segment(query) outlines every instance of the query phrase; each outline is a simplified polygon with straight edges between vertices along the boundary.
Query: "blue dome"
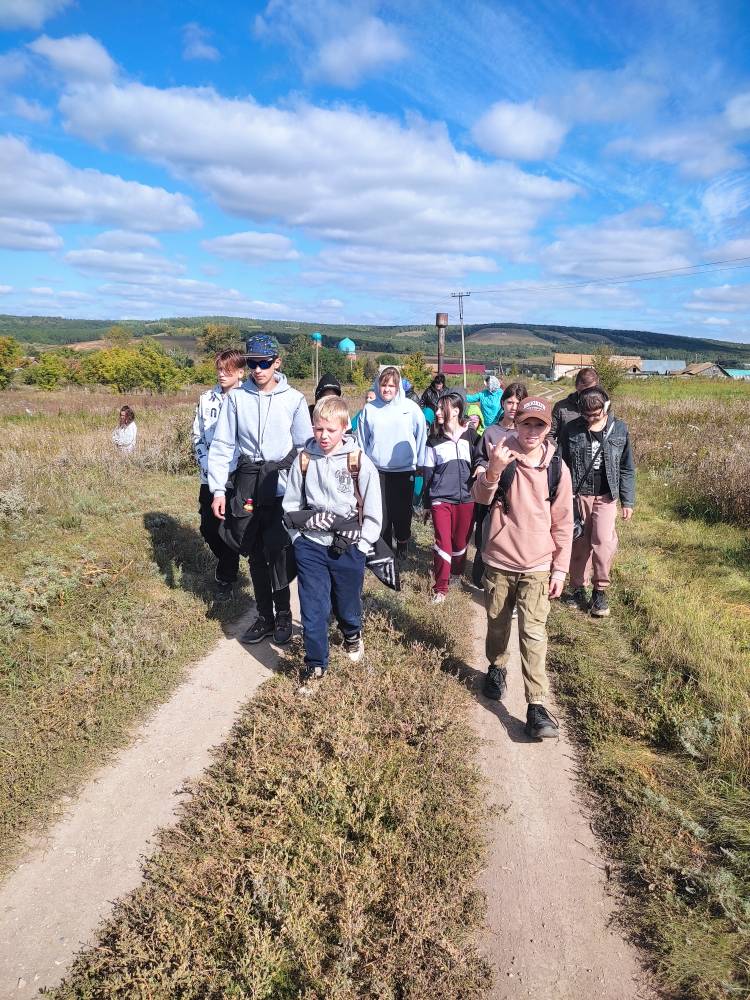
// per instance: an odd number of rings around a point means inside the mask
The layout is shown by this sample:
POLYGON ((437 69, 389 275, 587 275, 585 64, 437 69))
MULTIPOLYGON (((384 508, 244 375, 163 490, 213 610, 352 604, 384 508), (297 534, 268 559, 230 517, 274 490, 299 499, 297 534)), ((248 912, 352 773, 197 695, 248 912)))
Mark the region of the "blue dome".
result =
POLYGON ((343 338, 338 344, 338 348, 341 352, 349 354, 353 354, 356 350, 356 346, 353 340, 349 338, 343 338))
POLYGON ((313 341, 317 341, 318 342, 322 341, 322 334, 318 331, 314 331, 310 336, 313 341))

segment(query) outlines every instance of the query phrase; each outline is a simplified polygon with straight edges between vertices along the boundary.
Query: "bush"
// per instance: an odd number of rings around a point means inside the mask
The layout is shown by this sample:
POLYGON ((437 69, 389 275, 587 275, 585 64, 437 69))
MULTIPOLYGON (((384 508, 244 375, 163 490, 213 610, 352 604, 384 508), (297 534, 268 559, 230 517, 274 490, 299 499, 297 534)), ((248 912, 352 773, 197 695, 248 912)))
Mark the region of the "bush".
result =
POLYGON ((622 368, 611 360, 610 348, 606 345, 600 345, 595 351, 593 355, 593 366, 596 370, 599 376, 600 383, 611 397, 612 395, 622 382, 624 377, 624 372, 622 368))
POLYGON ((70 368, 65 358, 54 352, 45 352, 37 363, 29 366, 24 372, 24 381, 46 391, 51 391, 69 380, 70 368))
POLYGON ((0 337, 0 389, 8 388, 13 378, 15 371, 20 365, 22 354, 20 345, 13 337, 0 337))

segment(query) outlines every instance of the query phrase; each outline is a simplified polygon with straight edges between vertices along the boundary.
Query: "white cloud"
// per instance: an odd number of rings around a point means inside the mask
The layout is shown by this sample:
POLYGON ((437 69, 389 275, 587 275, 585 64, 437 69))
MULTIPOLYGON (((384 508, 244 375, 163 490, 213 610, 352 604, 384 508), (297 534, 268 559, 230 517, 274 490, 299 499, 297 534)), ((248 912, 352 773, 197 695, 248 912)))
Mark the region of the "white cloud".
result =
POLYGON ((640 66, 628 66, 617 70, 597 70, 583 71, 574 75, 564 93, 560 97, 550 96, 549 100, 557 106, 566 120, 572 121, 609 123, 624 120, 632 121, 634 117, 649 113, 668 94, 663 84, 644 76, 644 68, 640 66))
POLYGON ((0 285, 0 294, 10 294, 13 290, 13 286, 7 285, 0 285))
POLYGON ((51 296, 56 294, 56 292, 53 288, 45 286, 37 286, 29 288, 29 291, 35 295, 40 296, 51 296))
POLYGON ((699 289, 693 292, 693 300, 685 305, 687 309, 698 311, 715 312, 750 312, 750 284, 724 285, 714 287, 699 289))
POLYGON ((728 103, 725 112, 725 116, 731 128, 738 130, 743 130, 750 129, 750 91, 734 96, 728 103))
POLYGON ((322 307, 330 309, 340 309, 344 307, 344 303, 340 299, 334 298, 330 298, 326 299, 322 299, 320 304, 322 307))
POLYGON ((47 59, 57 72, 67 79, 76 80, 109 81, 116 75, 117 67, 104 47, 90 35, 85 34, 54 39, 43 35, 27 46, 35 54, 47 59))
POLYGON ((73 0, 3 0, 0 4, 0 28, 12 29, 21 28, 39 29, 46 20, 55 15, 71 4, 73 0))
POLYGON ((327 81, 346 88, 356 87, 365 77, 372 75, 382 67, 403 60, 408 53, 396 30, 376 17, 368 17, 348 33, 332 39, 321 46, 318 55, 317 75, 327 81))
POLYGON ((94 143, 116 142, 124 149, 165 166, 210 192, 223 210, 259 222, 298 227, 325 239, 415 250, 519 252, 528 246, 530 233, 548 211, 577 192, 573 184, 527 173, 508 163, 486 163, 454 148, 444 126, 413 120, 406 126, 387 116, 342 107, 331 109, 302 104, 292 108, 267 107, 250 100, 226 100, 211 89, 174 88, 162 90, 133 83, 120 86, 76 86, 62 96, 60 103, 69 131, 94 143))
POLYGON ((503 101, 496 103, 477 121, 472 130, 473 138, 482 149, 496 157, 528 161, 545 159, 554 156, 560 147, 567 131, 567 125, 552 115, 539 109, 531 102, 519 104, 503 101))
POLYGON ((185 268, 163 257, 136 251, 111 251, 99 249, 69 251, 65 256, 66 262, 83 272, 105 274, 115 277, 134 274, 141 275, 177 274, 184 273, 185 268))
POLYGON ((593 224, 569 227, 560 231, 558 240, 542 249, 539 256, 542 263, 554 274, 587 278, 613 277, 687 266, 691 263, 691 237, 685 230, 643 224, 656 218, 655 213, 644 210, 601 220, 593 224))
POLYGON ((498 266, 491 257, 479 255, 434 253, 417 253, 382 250, 357 246, 323 250, 312 262, 312 273, 327 279, 339 279, 347 275, 354 275, 369 280, 372 275, 388 277, 398 276, 416 285, 423 281, 436 278, 453 280, 471 273, 494 273, 498 266))
POLYGON ((211 32, 194 22, 184 25, 182 30, 183 40, 183 59, 188 60, 201 60, 216 61, 220 59, 221 55, 217 48, 210 44, 211 32))
POLYGON ((22 52, 16 50, 0 54, 0 85, 6 85, 15 82, 23 77, 26 73, 28 66, 28 57, 22 52))
POLYGON ((720 245, 712 247, 705 251, 703 255, 707 260, 730 260, 740 258, 746 258, 750 260, 750 237, 744 237, 727 241, 720 245))
POLYGON ((53 251, 62 247, 63 241, 51 226, 44 222, 27 219, 11 217, 0 217, 0 247, 13 250, 53 251))
POLYGON ((251 299, 236 289, 223 287, 212 283, 177 277, 144 275, 136 280, 110 283, 99 287, 99 291, 102 295, 121 301, 125 315, 160 315, 238 315, 277 318, 294 317, 294 311, 289 305, 270 301, 251 299))
POLYGON ((280 234, 247 231, 207 240, 201 244, 204 249, 222 258, 241 260, 248 262, 259 263, 267 261, 290 261, 299 259, 300 255, 294 248, 292 240, 280 234))
POLYGON ((161 246, 158 239, 151 235, 123 230, 109 230, 98 234, 90 242, 90 246, 105 250, 134 250, 157 249, 161 246))
POLYGON ((710 316, 703 320, 704 325, 719 326, 725 326, 732 325, 732 321, 727 318, 723 317, 722 318, 713 316, 710 316))
POLYGON ((85 222, 96 224, 113 224, 146 231, 184 230, 199 224, 199 219, 185 196, 94 170, 75 168, 58 156, 34 151, 17 137, 0 137, 0 212, 55 223, 85 222))
POLYGON ((50 110, 34 100, 29 100, 21 96, 16 96, 11 103, 12 113, 16 116, 35 123, 42 123, 48 121, 51 116, 50 110))
POLYGON ((744 165, 745 157, 733 147, 721 123, 707 121, 701 124, 674 128, 642 138, 625 138, 616 140, 607 147, 610 153, 629 153, 640 159, 661 161, 678 167, 685 175, 701 179, 707 179, 744 165))

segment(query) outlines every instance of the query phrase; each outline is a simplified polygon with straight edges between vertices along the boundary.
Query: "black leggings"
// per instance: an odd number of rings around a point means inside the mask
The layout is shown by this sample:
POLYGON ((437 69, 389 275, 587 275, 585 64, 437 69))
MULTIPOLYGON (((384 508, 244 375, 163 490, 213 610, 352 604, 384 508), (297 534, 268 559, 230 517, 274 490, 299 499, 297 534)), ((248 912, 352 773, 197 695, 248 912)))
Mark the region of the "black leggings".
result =
POLYGON ((387 472, 379 471, 382 507, 382 522, 381 536, 388 545, 392 547, 394 532, 396 542, 406 542, 410 539, 413 508, 414 472, 387 472))

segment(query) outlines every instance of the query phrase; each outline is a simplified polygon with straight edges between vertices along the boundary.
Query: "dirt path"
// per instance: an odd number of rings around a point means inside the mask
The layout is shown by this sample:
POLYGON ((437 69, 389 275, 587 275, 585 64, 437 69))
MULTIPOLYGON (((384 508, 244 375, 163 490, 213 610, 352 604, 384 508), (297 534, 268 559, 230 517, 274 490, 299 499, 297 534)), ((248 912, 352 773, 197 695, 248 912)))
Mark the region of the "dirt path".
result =
POLYGON ((0 998, 33 996, 40 987, 57 985, 80 946, 90 939, 101 920, 109 913, 112 901, 138 885, 141 879, 140 859, 151 850, 151 839, 158 828, 171 823, 185 783, 199 775, 210 762, 210 749, 226 739, 238 709, 271 673, 278 654, 267 643, 252 648, 254 656, 235 639, 253 618, 240 620, 211 653, 192 667, 188 676, 169 701, 156 710, 131 745, 95 775, 62 818, 0 887, 0 998))
MULTIPOLYGON (((490 863, 480 882, 488 898, 487 928, 481 938, 481 948, 497 970, 492 1000, 552 1000, 637 1000, 654 997, 646 984, 637 952, 611 923, 615 904, 608 892, 604 862, 588 823, 587 813, 576 795, 574 753, 566 737, 562 719, 560 741, 530 742, 524 734, 525 707, 517 635, 514 625, 506 696, 500 704, 479 696, 473 713, 475 727, 483 741, 479 763, 488 783, 489 796, 498 813, 490 829, 490 863)), ((474 627, 473 666, 483 674, 486 666, 484 652, 485 618, 483 607, 477 606, 474 627)))

